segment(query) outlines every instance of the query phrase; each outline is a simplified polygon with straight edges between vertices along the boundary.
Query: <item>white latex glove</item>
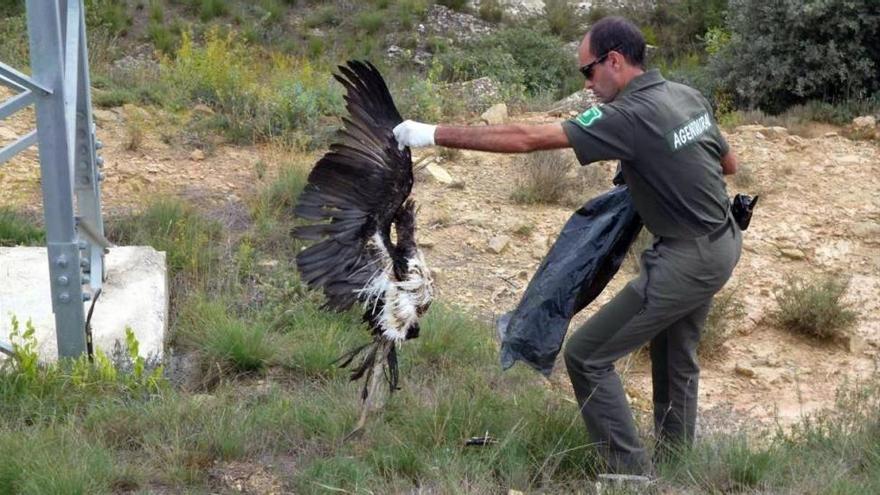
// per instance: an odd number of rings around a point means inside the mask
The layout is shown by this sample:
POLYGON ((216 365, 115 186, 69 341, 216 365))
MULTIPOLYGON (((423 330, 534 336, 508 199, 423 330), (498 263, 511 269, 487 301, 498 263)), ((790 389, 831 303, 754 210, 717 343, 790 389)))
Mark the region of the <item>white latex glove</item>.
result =
POLYGON ((406 146, 415 147, 433 146, 435 144, 434 137, 435 130, 437 126, 418 122, 410 120, 406 120, 393 128, 393 133, 399 144, 398 148, 402 151, 406 146))

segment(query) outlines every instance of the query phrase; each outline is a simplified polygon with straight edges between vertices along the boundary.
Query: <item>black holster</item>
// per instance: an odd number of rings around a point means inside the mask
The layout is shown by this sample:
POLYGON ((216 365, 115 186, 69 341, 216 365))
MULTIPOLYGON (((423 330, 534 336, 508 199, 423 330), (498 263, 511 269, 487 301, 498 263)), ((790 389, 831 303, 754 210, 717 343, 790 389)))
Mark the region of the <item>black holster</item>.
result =
POLYGON ((758 202, 759 196, 752 197, 744 194, 736 194, 731 204, 731 213, 735 221, 742 231, 746 231, 749 226, 753 211, 758 202))

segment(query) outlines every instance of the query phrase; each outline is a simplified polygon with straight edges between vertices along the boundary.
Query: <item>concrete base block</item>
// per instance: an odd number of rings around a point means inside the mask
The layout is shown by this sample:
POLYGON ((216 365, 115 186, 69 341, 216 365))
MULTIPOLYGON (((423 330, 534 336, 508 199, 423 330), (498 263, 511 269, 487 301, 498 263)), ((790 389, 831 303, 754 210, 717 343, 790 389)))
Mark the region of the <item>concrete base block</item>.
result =
MULTIPOLYGON (((131 327, 139 342, 140 356, 162 356, 169 307, 166 261, 166 254, 149 247, 137 246, 113 247, 105 257, 107 277, 95 307, 92 322, 93 341, 96 348, 110 355, 117 340, 124 346, 125 327, 131 327)), ((16 315, 22 332, 29 318, 35 326, 39 353, 43 361, 57 360, 57 346, 54 315, 52 311, 47 251, 45 247, 0 248, 0 340, 9 342, 12 315, 16 315)), ((84 303, 86 314, 92 301, 84 303)))

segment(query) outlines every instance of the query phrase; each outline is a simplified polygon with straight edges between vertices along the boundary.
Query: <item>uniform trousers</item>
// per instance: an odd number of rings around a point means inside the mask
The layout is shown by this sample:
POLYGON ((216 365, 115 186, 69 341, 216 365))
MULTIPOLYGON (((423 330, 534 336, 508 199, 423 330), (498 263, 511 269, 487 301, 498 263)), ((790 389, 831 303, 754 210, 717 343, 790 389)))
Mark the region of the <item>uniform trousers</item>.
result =
POLYGON ((711 234, 689 240, 655 237, 653 245, 642 254, 640 274, 568 338, 564 352, 565 362, 588 434, 604 461, 607 472, 652 475, 652 463, 638 434, 619 376, 615 370, 614 362, 650 342, 652 371, 655 433, 661 445, 689 446, 694 436, 696 421, 699 369, 696 354, 699 338, 714 296, 729 279, 741 253, 742 233, 729 216, 726 224, 711 234))

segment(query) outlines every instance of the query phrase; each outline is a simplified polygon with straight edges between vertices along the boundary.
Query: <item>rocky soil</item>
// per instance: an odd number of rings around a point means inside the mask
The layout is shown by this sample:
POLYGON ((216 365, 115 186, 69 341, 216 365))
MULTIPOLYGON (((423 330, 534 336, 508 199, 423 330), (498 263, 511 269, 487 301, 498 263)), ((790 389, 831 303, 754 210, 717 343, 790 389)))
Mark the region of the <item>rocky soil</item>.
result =
MULTIPOLYGON (((789 423, 803 413, 831 405, 838 386, 873 374, 880 354, 880 153, 877 141, 852 141, 825 127, 809 138, 791 135, 784 129, 749 125, 729 130, 728 141, 740 156, 742 173, 729 181, 729 191, 762 195, 762 201, 745 238, 743 257, 729 285, 745 305, 746 317, 732 323, 736 329, 720 355, 702 363, 701 408, 710 424, 713 411, 733 412, 740 420, 789 423), (846 297, 860 315, 851 337, 830 343, 820 343, 773 326, 766 314, 776 306, 773 293, 789 274, 838 273, 852 277, 846 297)), ((557 206, 521 206, 509 199, 522 168, 523 157, 472 152, 447 153, 432 149, 415 154, 425 168, 418 174, 415 196, 420 205, 418 238, 436 275, 440 298, 486 322, 515 306, 526 284, 573 208, 557 206)), ((135 107, 95 111, 99 137, 105 144, 104 210, 112 213, 138 207, 157 194, 179 194, 210 209, 242 204, 286 161, 315 160, 317 155, 302 157, 268 146, 237 147, 218 145, 209 152, 170 143, 158 117, 135 107), (127 149, 133 120, 143 121, 144 137, 135 150, 127 149)), ((34 148, 0 168, 0 204, 40 209, 39 168, 34 148)), ((634 407, 645 412, 651 410, 649 361, 641 354, 620 362, 634 407)), ((580 171, 594 184, 582 192, 584 201, 609 186, 614 163, 601 163, 580 171)), ((26 113, 0 125, 0 146, 33 127, 32 116, 26 113)), ((636 273, 626 264, 597 302, 577 316, 574 324, 580 323, 636 273)), ((566 397, 571 393, 563 366, 558 366, 549 384, 566 397)), ((545 122, 559 120, 559 112, 516 115, 516 121, 545 122)))

